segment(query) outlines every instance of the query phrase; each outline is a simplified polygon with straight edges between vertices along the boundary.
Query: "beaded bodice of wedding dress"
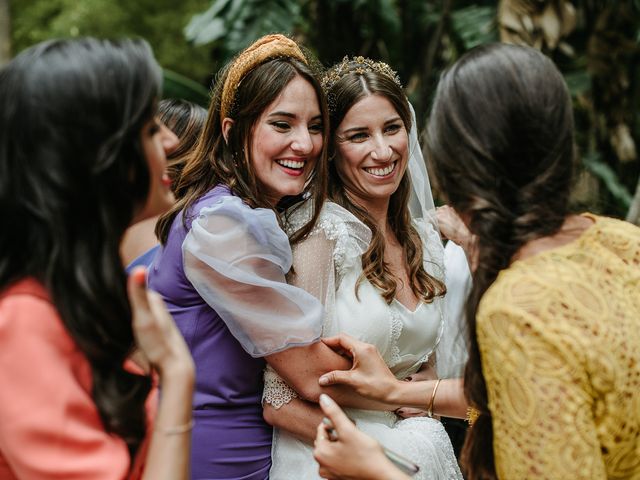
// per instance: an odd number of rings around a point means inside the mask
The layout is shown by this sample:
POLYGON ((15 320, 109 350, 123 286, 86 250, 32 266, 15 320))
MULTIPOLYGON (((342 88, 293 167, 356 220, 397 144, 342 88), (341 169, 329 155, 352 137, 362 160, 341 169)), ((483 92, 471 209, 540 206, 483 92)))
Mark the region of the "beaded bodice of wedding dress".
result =
MULTIPOLYGON (((332 202, 323 207, 317 226, 312 234, 293 250, 295 275, 291 282, 306 289, 324 302, 326 311, 323 328, 323 337, 345 332, 356 338, 375 345, 389 367, 399 379, 416 372, 435 350, 443 331, 444 302, 440 298, 429 304, 421 303, 413 311, 395 300, 388 305, 369 281, 362 281, 356 291, 356 285, 362 271, 361 256, 368 246, 370 239, 370 230, 350 213, 332 202)), ((392 412, 382 412, 347 409, 347 413, 355 420, 358 428, 374 437, 387 447, 417 463, 421 471, 413 478, 426 479, 443 479, 462 478, 449 438, 439 421, 424 416, 402 420, 392 412)), ((271 480, 292 479, 319 479, 318 466, 312 456, 312 447, 281 430, 275 429, 272 451, 273 464, 270 474, 271 480)), ((442 245, 437 232, 430 226, 415 224, 422 237, 426 270, 433 275, 443 279, 443 263, 442 245)), ((279 408, 297 395, 271 369, 267 367, 263 400, 279 408)), ((290 221, 295 229, 296 223, 308 217, 308 208, 302 207, 290 221)))

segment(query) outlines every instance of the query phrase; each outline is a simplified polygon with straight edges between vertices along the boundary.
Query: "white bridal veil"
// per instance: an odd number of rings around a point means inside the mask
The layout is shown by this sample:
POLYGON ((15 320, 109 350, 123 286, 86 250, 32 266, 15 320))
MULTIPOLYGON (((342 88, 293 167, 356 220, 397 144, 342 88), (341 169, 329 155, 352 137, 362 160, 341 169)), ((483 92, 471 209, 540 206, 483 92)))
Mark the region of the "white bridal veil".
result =
MULTIPOLYGON (((444 249, 443 264, 438 266, 444 275, 447 291, 444 300, 444 330, 436 351, 436 365, 438 376, 442 378, 453 378, 462 376, 467 357, 464 314, 464 306, 471 284, 471 275, 464 250, 453 242, 448 242, 444 249)), ((409 153, 408 168, 412 189, 409 202, 409 209, 414 220, 421 219, 426 229, 430 226, 439 231, 437 222, 436 211, 427 170, 418 137, 416 116, 413 107, 409 102, 412 116, 412 125, 409 134, 409 153)), ((443 258, 439 254, 436 258, 443 258)))

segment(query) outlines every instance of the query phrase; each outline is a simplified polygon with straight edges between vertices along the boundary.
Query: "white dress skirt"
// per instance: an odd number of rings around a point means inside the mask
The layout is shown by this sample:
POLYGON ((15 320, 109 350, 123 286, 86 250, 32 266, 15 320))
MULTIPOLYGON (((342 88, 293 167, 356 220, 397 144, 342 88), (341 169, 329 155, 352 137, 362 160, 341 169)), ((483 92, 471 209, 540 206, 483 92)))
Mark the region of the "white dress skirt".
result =
MULTIPOLYGON (((356 293, 356 285, 362 272, 361 256, 368 246, 371 234, 368 228, 342 207, 329 202, 323 208, 319 221, 313 233, 293 249, 295 277, 291 281, 324 301, 325 308, 323 336, 329 336, 344 332, 358 339, 376 346, 387 364, 397 378, 402 379, 414 373, 435 351, 445 330, 445 303, 441 297, 428 304, 420 303, 414 312, 397 301, 387 304, 377 290, 366 279, 360 283, 356 293)), ((355 421, 358 428, 376 439, 383 445, 419 465, 421 470, 413 477, 419 479, 463 479, 449 438, 439 420, 426 417, 401 418, 390 412, 346 409, 347 414, 355 421)), ((312 455, 312 447, 283 430, 275 429, 273 438, 271 480, 294 480, 319 479, 318 466, 312 455)), ((444 280, 443 249, 438 233, 429 225, 415 223, 415 227, 421 235, 426 269, 432 275, 444 280)), ((297 396, 271 368, 266 368, 264 401, 278 408, 297 396)), ((292 229, 309 217, 309 209, 303 206, 289 220, 292 229)))

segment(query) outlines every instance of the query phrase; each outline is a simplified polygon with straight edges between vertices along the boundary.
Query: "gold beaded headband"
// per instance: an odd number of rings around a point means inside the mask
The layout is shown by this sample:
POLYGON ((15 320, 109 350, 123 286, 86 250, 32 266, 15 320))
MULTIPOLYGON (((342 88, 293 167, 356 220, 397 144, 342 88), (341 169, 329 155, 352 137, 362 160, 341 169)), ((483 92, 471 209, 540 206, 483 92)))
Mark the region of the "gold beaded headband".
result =
POLYGON ((221 108, 220 115, 221 121, 228 116, 231 111, 239 85, 244 77, 252 70, 266 61, 274 58, 283 57, 294 58, 308 65, 307 60, 296 42, 286 36, 279 34, 270 34, 259 39, 240 53, 240 55, 233 61, 223 85, 221 100, 221 108))
POLYGON ((341 62, 329 69, 323 77, 321 83, 323 90, 328 94, 334 85, 342 78, 348 74, 353 73, 358 75, 362 75, 366 72, 376 72, 388 77, 401 88, 403 88, 398 75, 389 65, 383 62, 376 62, 368 58, 361 56, 351 57, 345 56, 341 62))

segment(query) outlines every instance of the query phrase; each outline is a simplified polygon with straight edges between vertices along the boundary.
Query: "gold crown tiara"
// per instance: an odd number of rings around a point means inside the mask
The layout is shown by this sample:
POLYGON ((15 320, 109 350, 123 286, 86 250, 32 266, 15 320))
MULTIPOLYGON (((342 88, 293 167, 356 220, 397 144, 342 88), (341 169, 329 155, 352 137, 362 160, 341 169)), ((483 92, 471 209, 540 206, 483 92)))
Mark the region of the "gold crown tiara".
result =
POLYGON ((239 54, 230 67, 222 89, 220 116, 221 121, 228 116, 232 109, 237 90, 243 78, 252 70, 256 67, 267 61, 275 58, 284 57, 294 58, 308 65, 308 61, 295 41, 281 34, 271 34, 262 37, 256 41, 239 54))
POLYGON ((358 75, 362 75, 367 72, 376 72, 388 77, 402 89, 402 85, 400 79, 396 72, 387 64, 383 62, 377 62, 362 56, 358 56, 350 58, 346 55, 340 63, 330 68, 323 77, 321 81, 321 85, 324 91, 328 94, 335 84, 342 78, 348 74, 353 73, 358 75))

